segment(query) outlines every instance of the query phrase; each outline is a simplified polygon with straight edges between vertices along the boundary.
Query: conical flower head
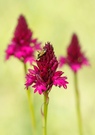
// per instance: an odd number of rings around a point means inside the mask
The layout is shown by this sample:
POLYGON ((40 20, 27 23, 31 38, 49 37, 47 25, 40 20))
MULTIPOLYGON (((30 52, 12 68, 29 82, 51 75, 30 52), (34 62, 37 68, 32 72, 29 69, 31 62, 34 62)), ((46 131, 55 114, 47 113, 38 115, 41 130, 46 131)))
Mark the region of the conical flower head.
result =
POLYGON ((71 42, 67 49, 67 57, 65 57, 61 56, 60 59, 60 67, 64 65, 64 64, 68 64, 74 72, 77 72, 82 66, 83 65, 89 65, 88 59, 86 58, 84 54, 81 50, 81 47, 79 43, 78 38, 76 34, 73 34, 71 42))
POLYGON ((14 39, 13 37, 12 41, 18 43, 17 45, 19 46, 23 45, 21 46, 25 45, 29 45, 31 42, 32 33, 30 29, 28 27, 25 17, 21 15, 18 20, 18 25, 17 23, 16 29, 14 33, 14 39))
POLYGON ((25 17, 23 15, 19 15, 21 16, 18 19, 18 23, 15 30, 14 35, 14 37, 12 39, 11 44, 9 44, 7 49, 6 50, 6 59, 9 59, 10 56, 14 56, 21 60, 21 61, 25 62, 29 61, 31 64, 34 59, 34 54, 35 50, 41 49, 40 48, 40 44, 42 43, 38 43, 37 40, 38 39, 33 39, 32 34, 33 36, 33 33, 28 27, 25 17))
POLYGON ((66 90, 68 82, 66 81, 67 77, 66 76, 62 76, 63 72, 61 71, 56 71, 58 66, 58 62, 55 56, 53 48, 51 44, 49 43, 47 43, 43 48, 39 55, 38 54, 38 59, 36 60, 36 64, 38 65, 34 66, 34 69, 29 69, 29 73, 26 76, 26 84, 25 84, 27 88, 31 85, 35 88, 34 92, 37 92, 37 90, 39 94, 41 94, 46 91, 50 91, 50 89, 51 89, 53 85, 61 87, 62 85, 66 90))

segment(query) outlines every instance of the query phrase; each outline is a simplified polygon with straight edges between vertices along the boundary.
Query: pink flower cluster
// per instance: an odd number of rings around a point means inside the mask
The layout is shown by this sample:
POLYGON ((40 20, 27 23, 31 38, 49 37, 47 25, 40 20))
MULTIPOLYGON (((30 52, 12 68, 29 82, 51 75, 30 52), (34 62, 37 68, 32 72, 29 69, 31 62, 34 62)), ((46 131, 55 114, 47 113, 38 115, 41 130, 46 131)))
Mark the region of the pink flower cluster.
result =
POLYGON ((10 56, 13 56, 17 58, 25 63, 26 63, 28 60, 31 64, 33 60, 34 62, 34 54, 35 50, 39 50, 40 48, 41 43, 38 42, 37 39, 33 39, 33 33, 28 27, 25 17, 22 15, 21 14, 18 20, 18 23, 15 30, 14 34, 14 38, 13 36, 11 43, 8 46, 8 47, 5 52, 6 52, 6 60, 10 58, 10 56))
POLYGON ((82 53, 80 45, 78 39, 78 38, 76 34, 73 34, 71 42, 67 49, 67 56, 66 57, 62 56, 61 56, 59 60, 60 62, 60 66, 61 68, 64 64, 68 64, 73 71, 76 72, 83 66, 81 65, 89 65, 89 61, 88 60, 85 56, 83 52, 82 53))
POLYGON ((34 93, 37 92, 40 94, 41 94, 46 91, 50 91, 53 85, 61 87, 61 86, 65 88, 66 90, 68 82, 66 81, 67 77, 66 76, 62 76, 63 72, 61 71, 56 71, 58 66, 58 62, 54 53, 53 46, 49 43, 48 43, 43 47, 42 54, 37 55, 39 56, 37 60, 36 59, 36 64, 38 65, 34 66, 34 69, 29 69, 29 73, 26 76, 26 88, 27 88, 32 85, 33 88, 35 88, 34 93))

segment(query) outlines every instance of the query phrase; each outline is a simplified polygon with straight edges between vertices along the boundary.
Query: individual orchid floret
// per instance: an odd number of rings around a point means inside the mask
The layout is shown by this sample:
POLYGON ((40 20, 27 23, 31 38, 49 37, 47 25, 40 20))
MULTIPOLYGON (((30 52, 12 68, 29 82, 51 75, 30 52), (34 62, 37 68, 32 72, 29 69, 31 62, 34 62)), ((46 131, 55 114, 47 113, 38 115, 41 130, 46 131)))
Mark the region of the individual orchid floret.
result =
POLYGON ((26 82, 25 84, 27 89, 30 85, 31 86, 35 89, 34 92, 34 93, 37 92, 40 94, 41 94, 47 91, 48 92, 50 91, 53 85, 61 87, 64 87, 66 90, 67 86, 68 82, 67 83, 67 78, 66 76, 62 76, 63 74, 63 72, 61 71, 56 71, 58 67, 58 62, 54 53, 53 47, 49 42, 47 43, 46 43, 42 50, 38 55, 38 59, 36 60, 36 64, 33 69, 29 69, 29 73, 26 76, 26 82))
POLYGON ((67 56, 66 57, 62 56, 61 56, 59 60, 60 62, 59 66, 61 67, 65 64, 68 64, 73 71, 76 72, 84 65, 88 65, 87 66, 89 65, 89 61, 88 60, 85 56, 84 52, 81 51, 81 47, 79 42, 78 39, 77 35, 75 34, 73 34, 71 42, 67 49, 67 56))
POLYGON ((40 49, 41 42, 40 44, 37 40, 38 39, 34 39, 33 37, 33 33, 28 27, 28 25, 24 16, 22 15, 20 15, 18 19, 18 23, 15 30, 14 35, 12 39, 10 45, 9 43, 8 47, 5 52, 6 52, 6 60, 10 58, 10 56, 13 56, 17 58, 25 63, 26 63, 28 60, 31 64, 33 60, 34 62, 34 55, 35 51, 40 49))

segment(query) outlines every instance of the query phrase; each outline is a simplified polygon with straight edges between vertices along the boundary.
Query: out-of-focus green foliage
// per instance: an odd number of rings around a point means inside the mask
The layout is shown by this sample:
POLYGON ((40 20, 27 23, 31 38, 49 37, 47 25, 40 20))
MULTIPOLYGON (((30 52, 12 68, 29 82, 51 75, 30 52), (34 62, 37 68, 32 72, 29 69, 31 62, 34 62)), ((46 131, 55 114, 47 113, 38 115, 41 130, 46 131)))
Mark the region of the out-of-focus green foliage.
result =
MULTIPOLYGON (((38 37, 39 41, 43 41, 43 46, 45 42, 50 41, 53 45, 57 56, 66 54, 66 48, 70 41, 71 37, 74 32, 78 35, 82 48, 85 52, 91 63, 91 67, 85 67, 78 72, 79 86, 81 98, 81 105, 83 120, 84 131, 84 135, 95 135, 95 96, 95 75, 94 77, 95 71, 95 26, 95 0, 36 0, 0 0, 0 135, 30 135, 32 134, 29 110, 28 106, 26 93, 24 87, 24 76, 23 65, 16 59, 12 58, 8 61, 4 61, 5 54, 4 52, 7 46, 11 39, 14 30, 17 23, 17 19, 21 13, 26 17, 30 28, 34 31, 34 37, 38 37)), ((66 76, 68 76, 69 85, 67 90, 62 89, 53 87, 50 96, 49 108, 48 117, 48 135, 78 135, 77 120, 75 106, 74 92, 73 79, 73 74, 69 68, 66 65, 62 70, 64 71, 66 76)), ((43 103, 43 95, 34 94, 37 121, 38 125, 38 131, 40 135, 42 130, 42 122, 40 110, 41 106, 43 103)))

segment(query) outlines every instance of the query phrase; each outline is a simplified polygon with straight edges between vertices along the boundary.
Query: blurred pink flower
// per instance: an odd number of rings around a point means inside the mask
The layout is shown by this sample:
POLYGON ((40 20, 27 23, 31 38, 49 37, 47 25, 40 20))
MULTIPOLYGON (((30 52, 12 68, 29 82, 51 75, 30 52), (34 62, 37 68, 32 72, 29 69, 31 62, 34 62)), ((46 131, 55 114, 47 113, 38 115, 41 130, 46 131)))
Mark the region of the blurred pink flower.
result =
POLYGON ((39 56, 38 59, 36 61, 37 66, 32 66, 35 68, 33 69, 29 69, 29 73, 26 76, 26 88, 27 88, 32 85, 32 87, 34 87, 35 88, 34 93, 38 91, 39 94, 41 94, 46 91, 50 91, 50 89, 51 89, 53 85, 61 87, 62 85, 66 90, 68 82, 66 81, 67 77, 66 76, 62 76, 63 72, 61 71, 56 71, 58 66, 58 62, 54 53, 54 51, 52 45, 49 43, 47 43, 43 48, 42 53, 43 51, 42 55, 40 54, 37 55, 39 56))
POLYGON ((34 62, 34 53, 35 51, 40 49, 40 47, 41 43, 38 43, 37 39, 33 39, 33 33, 28 27, 25 17, 22 15, 20 15, 18 20, 18 24, 17 25, 14 33, 14 37, 13 37, 11 42, 8 46, 8 47, 5 52, 6 52, 6 60, 10 58, 10 56, 14 56, 16 57, 25 63, 26 63, 28 60, 31 64, 33 60, 34 62))
POLYGON ((59 66, 61 67, 65 64, 68 64, 74 72, 76 72, 84 65, 88 65, 86 66, 90 65, 88 60, 85 56, 83 52, 82 53, 80 45, 78 39, 78 38, 76 34, 73 34, 71 42, 67 49, 67 56, 66 57, 62 56, 61 56, 59 60, 60 62, 59 66))

